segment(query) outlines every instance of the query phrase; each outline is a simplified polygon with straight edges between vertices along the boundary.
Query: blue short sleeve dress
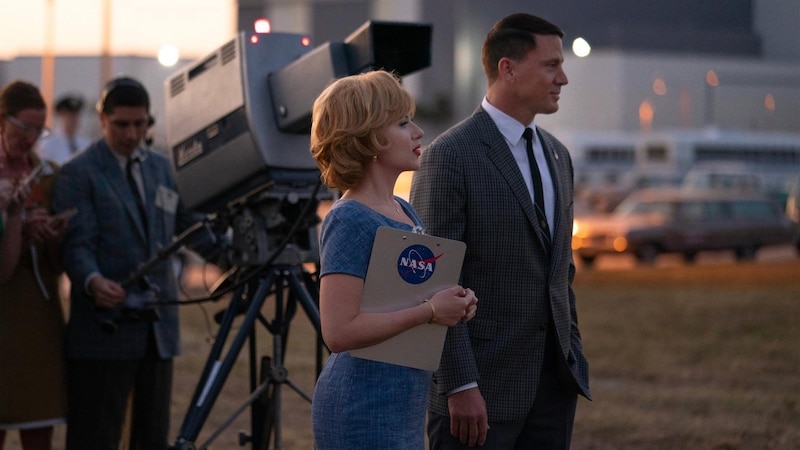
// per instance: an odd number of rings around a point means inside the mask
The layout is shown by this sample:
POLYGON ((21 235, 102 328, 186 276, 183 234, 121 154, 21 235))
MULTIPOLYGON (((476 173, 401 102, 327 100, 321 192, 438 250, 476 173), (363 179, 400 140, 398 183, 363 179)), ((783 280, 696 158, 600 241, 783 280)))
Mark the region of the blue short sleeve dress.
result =
MULTIPOLYGON (((314 438, 317 450, 391 449, 404 450, 420 450, 424 448, 424 431, 428 393, 432 372, 353 357, 347 352, 331 354, 317 382, 312 403, 312 417, 314 438)), ((333 273, 344 273, 365 278, 376 231, 380 225, 415 231, 422 231, 421 221, 408 203, 397 198, 405 211, 417 226, 412 227, 379 214, 357 201, 343 199, 336 202, 326 216, 321 228, 320 254, 321 258, 321 277, 333 273)))

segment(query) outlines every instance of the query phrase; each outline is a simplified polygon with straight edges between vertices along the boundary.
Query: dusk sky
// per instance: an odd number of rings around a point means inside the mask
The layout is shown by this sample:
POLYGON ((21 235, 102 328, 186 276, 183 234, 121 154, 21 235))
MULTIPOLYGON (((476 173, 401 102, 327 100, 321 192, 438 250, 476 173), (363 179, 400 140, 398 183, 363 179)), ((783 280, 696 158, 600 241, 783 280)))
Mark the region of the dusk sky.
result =
POLYGON ((3 24, 0 28, 0 59, 8 59, 18 56, 40 55, 45 47, 48 4, 53 10, 54 51, 58 55, 79 55, 98 54, 102 47, 102 21, 104 4, 108 3, 111 7, 111 49, 114 54, 145 56, 154 56, 163 45, 173 45, 180 51, 181 57, 191 59, 203 56, 228 40, 235 34, 236 22, 236 0, 0 0, 0 14, 3 24))

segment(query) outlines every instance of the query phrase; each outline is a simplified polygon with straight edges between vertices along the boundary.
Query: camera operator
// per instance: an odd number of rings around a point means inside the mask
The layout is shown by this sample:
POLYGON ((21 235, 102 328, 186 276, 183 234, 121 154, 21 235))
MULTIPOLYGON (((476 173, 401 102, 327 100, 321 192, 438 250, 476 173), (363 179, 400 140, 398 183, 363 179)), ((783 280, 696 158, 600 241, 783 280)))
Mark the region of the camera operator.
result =
MULTIPOLYGON (((176 276, 168 257, 146 275, 129 286, 121 284, 144 263, 158 255, 158 251, 170 244, 174 236, 201 219, 183 209, 169 161, 145 145, 145 137, 150 123, 149 96, 143 85, 131 78, 115 78, 107 84, 96 107, 103 132, 103 137, 62 167, 56 179, 54 206, 57 211, 76 208, 77 214, 68 225, 62 250, 63 263, 71 281, 71 311, 67 329, 68 387, 68 411, 67 450, 118 448, 129 394, 133 397, 130 449, 167 448, 173 358, 180 352, 179 331, 176 276)), ((193 248, 208 256, 213 249, 213 234, 200 235, 193 248)))

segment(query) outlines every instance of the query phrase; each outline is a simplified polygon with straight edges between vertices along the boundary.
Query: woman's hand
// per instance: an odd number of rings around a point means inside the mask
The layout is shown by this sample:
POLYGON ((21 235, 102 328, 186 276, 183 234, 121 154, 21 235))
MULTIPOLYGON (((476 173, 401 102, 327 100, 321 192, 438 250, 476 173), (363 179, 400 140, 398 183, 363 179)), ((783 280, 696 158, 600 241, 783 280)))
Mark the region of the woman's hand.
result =
POLYGON ((465 291, 465 297, 466 297, 472 300, 468 305, 464 316, 461 321, 465 323, 475 317, 477 313, 477 304, 478 300, 473 290, 467 288, 465 291))
POLYGON ((60 241, 66 228, 67 222, 65 217, 57 215, 49 215, 47 211, 43 208, 35 208, 26 212, 23 228, 23 233, 28 243, 41 244, 60 241))
POLYGON ((4 211, 11 205, 14 194, 14 187, 13 183, 10 179, 6 178, 2 178, 0 181, 0 212, 4 211))
POLYGON ((23 210, 25 201, 31 192, 31 187, 28 185, 17 185, 10 179, 4 178, 0 180, 0 211, 6 211, 10 214, 20 214, 23 210))
POLYGON ((470 289, 466 289, 460 286, 455 286, 438 292, 428 300, 432 307, 432 317, 433 323, 448 326, 453 326, 460 322, 466 322, 475 316, 476 312, 476 305, 478 300, 474 292, 470 289))

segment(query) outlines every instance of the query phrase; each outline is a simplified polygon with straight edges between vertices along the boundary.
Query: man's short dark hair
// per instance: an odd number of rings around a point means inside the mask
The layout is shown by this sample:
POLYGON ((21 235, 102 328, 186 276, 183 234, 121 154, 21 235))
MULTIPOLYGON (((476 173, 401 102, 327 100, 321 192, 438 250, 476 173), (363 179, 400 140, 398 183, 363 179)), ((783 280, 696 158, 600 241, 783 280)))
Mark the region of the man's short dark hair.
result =
POLYGON ((500 60, 505 57, 515 60, 520 60, 532 49, 536 48, 535 35, 556 35, 563 39, 564 33, 559 27, 540 17, 524 13, 517 13, 508 16, 497 22, 488 33, 483 44, 482 53, 482 61, 487 79, 491 82, 497 78, 497 66, 500 60))
POLYGON ((143 107, 149 111, 149 96, 143 85, 135 79, 128 77, 119 77, 108 82, 105 87, 97 104, 97 111, 104 114, 112 113, 114 108, 118 106, 139 107, 143 107))

